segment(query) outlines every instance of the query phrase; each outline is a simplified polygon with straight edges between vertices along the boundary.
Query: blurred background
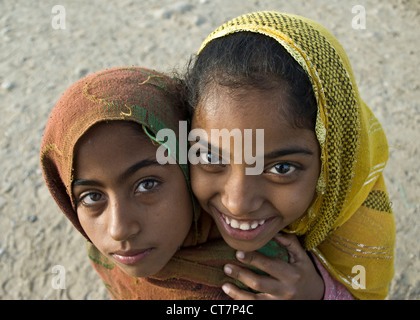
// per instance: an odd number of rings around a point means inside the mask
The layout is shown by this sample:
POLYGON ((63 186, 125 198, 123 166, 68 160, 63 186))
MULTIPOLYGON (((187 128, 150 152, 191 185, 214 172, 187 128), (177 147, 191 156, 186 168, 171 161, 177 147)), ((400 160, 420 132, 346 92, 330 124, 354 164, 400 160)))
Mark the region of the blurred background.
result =
POLYGON ((0 299, 109 299, 108 295, 101 281, 91 267, 86 254, 84 239, 57 208, 44 184, 39 163, 39 151, 43 132, 50 112, 62 93, 74 82, 87 74, 111 67, 139 65, 167 72, 183 70, 190 56, 196 52, 207 35, 224 22, 242 14, 260 10, 274 10, 302 15, 321 23, 338 38, 350 58, 362 97, 384 126, 390 144, 390 159, 384 173, 397 224, 396 268, 388 299, 420 299, 419 219, 420 211, 420 129, 420 79, 417 74, 420 52, 420 2, 416 0, 357 1, 327 0, 229 0, 164 0, 60 1, 0 0, 0 299), (57 277, 61 269, 65 270, 65 282, 57 285, 57 277), (364 13, 365 21, 357 16, 364 13))

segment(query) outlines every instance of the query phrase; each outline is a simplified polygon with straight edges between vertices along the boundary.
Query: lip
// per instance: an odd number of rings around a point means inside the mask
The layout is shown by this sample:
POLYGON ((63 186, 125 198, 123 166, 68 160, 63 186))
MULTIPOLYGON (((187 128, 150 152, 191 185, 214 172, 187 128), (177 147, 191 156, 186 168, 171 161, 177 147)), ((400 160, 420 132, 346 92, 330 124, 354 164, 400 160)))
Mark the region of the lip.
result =
POLYGON ((255 229, 245 230, 238 229, 236 228, 232 228, 225 220, 225 216, 231 219, 232 217, 221 213, 221 212, 214 207, 211 209, 216 213, 215 217, 218 219, 219 224, 229 236, 235 239, 240 240, 247 241, 252 240, 258 237, 262 233, 266 230, 271 223, 273 221, 274 217, 263 219, 242 219, 232 218, 238 221, 248 222, 252 221, 265 220, 265 221, 262 225, 258 225, 255 229))
POLYGON ((151 253, 153 249, 152 248, 148 248, 148 249, 137 250, 123 251, 118 251, 111 253, 111 256, 117 261, 123 264, 128 265, 132 265, 137 263, 143 260, 144 259, 151 253))

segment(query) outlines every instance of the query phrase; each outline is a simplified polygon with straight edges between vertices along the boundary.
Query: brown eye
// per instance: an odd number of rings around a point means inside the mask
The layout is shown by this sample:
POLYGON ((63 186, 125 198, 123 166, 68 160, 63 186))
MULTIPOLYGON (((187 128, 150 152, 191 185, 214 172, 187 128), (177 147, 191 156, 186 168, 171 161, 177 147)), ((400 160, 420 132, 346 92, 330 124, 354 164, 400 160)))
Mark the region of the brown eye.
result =
POLYGON ((100 201, 103 200, 103 195, 99 193, 93 192, 83 196, 81 200, 81 203, 86 206, 92 206, 96 204, 100 201))
POLYGON ((158 181, 149 179, 149 180, 142 181, 138 186, 136 190, 138 192, 146 192, 151 191, 157 187, 159 183, 158 181))
POLYGON ((297 168, 293 165, 286 163, 279 163, 272 167, 269 171, 271 173, 273 173, 281 175, 285 175, 293 173, 296 169, 297 168))

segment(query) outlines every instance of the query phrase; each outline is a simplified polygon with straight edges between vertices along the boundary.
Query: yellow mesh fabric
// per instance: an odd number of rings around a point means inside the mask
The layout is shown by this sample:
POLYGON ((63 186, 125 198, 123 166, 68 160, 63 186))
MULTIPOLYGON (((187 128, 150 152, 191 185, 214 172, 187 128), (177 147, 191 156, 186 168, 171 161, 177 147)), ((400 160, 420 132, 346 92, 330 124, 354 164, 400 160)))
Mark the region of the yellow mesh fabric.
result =
POLYGON ((322 166, 317 188, 317 197, 305 216, 291 224, 285 231, 294 232, 303 238, 305 248, 314 252, 333 276, 343 283, 358 298, 380 299, 386 297, 393 272, 393 254, 395 238, 394 220, 382 176, 382 172, 388 158, 388 145, 382 127, 365 103, 360 98, 349 60, 342 47, 330 32, 315 22, 299 16, 266 11, 247 14, 229 21, 214 31, 203 43, 199 52, 211 41, 235 32, 247 31, 261 34, 273 38, 281 44, 303 68, 310 78, 318 105, 318 111, 315 132, 320 145, 322 166), (351 280, 356 275, 352 273, 354 265, 361 265, 366 271, 366 289, 353 288, 351 280))

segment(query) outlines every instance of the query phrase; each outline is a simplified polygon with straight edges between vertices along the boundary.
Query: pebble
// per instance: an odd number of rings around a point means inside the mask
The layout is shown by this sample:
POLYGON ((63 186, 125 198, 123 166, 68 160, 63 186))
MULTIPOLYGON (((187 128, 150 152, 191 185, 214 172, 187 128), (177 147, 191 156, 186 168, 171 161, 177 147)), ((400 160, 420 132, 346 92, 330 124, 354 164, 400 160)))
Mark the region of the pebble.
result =
POLYGON ((3 40, 6 42, 9 42, 13 39, 8 35, 11 29, 7 27, 1 30, 1 35, 3 36, 3 40))
POLYGON ((167 7, 165 7, 161 9, 156 10, 154 13, 155 18, 160 19, 169 19, 175 14, 183 14, 193 9, 194 6, 191 4, 180 2, 167 7))
POLYGON ((206 22, 206 19, 205 18, 200 16, 196 16, 194 20, 195 25, 198 26, 199 26, 206 22))
POLYGON ((32 223, 37 221, 37 216, 33 215, 30 216, 26 219, 30 222, 32 222, 32 223))
POLYGON ((5 81, 1 84, 1 88, 8 91, 12 90, 15 86, 15 84, 13 82, 5 81))
POLYGON ((167 8, 161 8, 163 9, 156 10, 154 13, 155 18, 158 19, 170 19, 171 15, 172 17, 173 11, 171 9, 167 8))
POLYGON ((176 3, 172 6, 173 10, 177 13, 185 13, 189 11, 193 8, 193 5, 191 4, 185 3, 179 2, 181 3, 176 3))
POLYGON ((84 67, 79 67, 77 68, 76 68, 74 73, 79 77, 83 77, 87 75, 89 71, 89 69, 84 67))
POLYGON ((5 194, 8 193, 12 190, 13 186, 10 182, 4 181, 3 183, 3 187, 1 189, 1 193, 5 194))

